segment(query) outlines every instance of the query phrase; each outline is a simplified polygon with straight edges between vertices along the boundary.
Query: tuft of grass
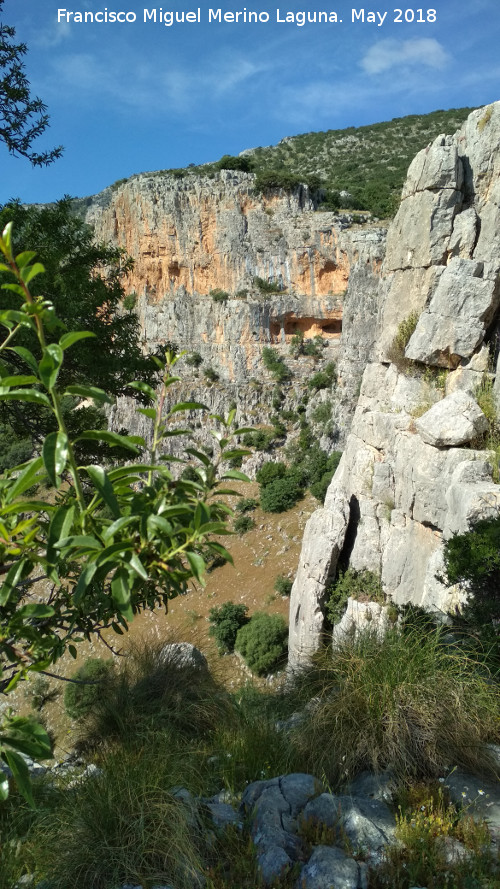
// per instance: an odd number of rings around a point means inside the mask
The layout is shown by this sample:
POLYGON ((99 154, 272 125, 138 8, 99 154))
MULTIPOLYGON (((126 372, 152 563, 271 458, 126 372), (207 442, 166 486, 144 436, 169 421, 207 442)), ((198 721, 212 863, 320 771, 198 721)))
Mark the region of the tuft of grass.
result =
POLYGON ((471 442, 471 446, 478 449, 483 448, 491 452, 493 468, 493 479, 496 484, 500 483, 500 431, 494 394, 494 379, 492 375, 488 374, 484 374, 479 385, 475 391, 474 396, 480 408, 483 412, 488 422, 488 429, 485 434, 471 442))
POLYGON ((482 132, 491 119, 493 112, 493 106, 491 105, 487 107, 484 113, 479 120, 477 125, 479 132, 482 132))
POLYGON ((294 742, 302 760, 302 768, 335 784, 348 779, 361 770, 390 768, 395 775, 406 780, 437 775, 451 762, 469 771, 478 772, 490 762, 483 743, 498 739, 500 707, 498 687, 473 658, 459 648, 446 645, 442 628, 427 632, 407 626, 403 632, 396 628, 389 630, 381 641, 371 633, 360 634, 353 640, 347 640, 326 659, 296 679, 296 693, 304 701, 316 698, 316 706, 307 710, 306 717, 294 731, 294 742))
POLYGON ((230 708, 228 695, 205 667, 196 669, 182 661, 178 649, 171 649, 165 654, 164 643, 152 647, 143 643, 135 643, 98 700, 82 727, 79 744, 84 749, 94 749, 118 742, 123 744, 134 743, 149 731, 172 731, 185 740, 203 736, 228 715, 230 708))
POLYGON ((192 889, 201 885, 207 834, 194 801, 174 795, 176 787, 190 788, 196 785, 189 758, 179 752, 169 733, 143 736, 144 744, 140 749, 123 749, 107 754, 100 774, 86 779, 71 793, 63 793, 59 808, 39 824, 38 855, 52 889, 72 889, 77 886, 105 889, 125 883, 139 884, 149 889, 154 883, 168 883, 180 889, 192 889))
POLYGON ((415 330, 419 319, 419 313, 413 310, 410 315, 399 324, 396 334, 390 346, 387 351, 387 357, 397 368, 401 373, 408 373, 415 364, 405 357, 405 351, 409 341, 415 330))

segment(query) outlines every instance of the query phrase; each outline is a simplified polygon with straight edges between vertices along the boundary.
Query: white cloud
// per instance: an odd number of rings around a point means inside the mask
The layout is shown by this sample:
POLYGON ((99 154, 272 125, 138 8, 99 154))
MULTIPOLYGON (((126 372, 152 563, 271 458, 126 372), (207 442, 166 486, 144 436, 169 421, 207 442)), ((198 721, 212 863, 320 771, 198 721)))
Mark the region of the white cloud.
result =
POLYGON ((71 36, 71 26, 69 22, 65 21, 59 23, 55 23, 53 26, 42 29, 36 31, 29 44, 37 46, 43 49, 48 49, 59 45, 71 36))
POLYGON ((443 68, 449 60, 449 56, 437 40, 429 38, 424 38, 404 41, 392 39, 383 40, 371 47, 361 61, 361 67, 369 74, 378 74, 395 67, 404 66, 426 66, 437 69, 443 68))
POLYGON ((159 108, 185 116, 192 114, 195 108, 208 105, 223 98, 229 99, 232 93, 238 93, 244 84, 246 89, 256 76, 269 69, 271 63, 257 63, 239 54, 228 57, 227 51, 222 58, 217 54, 203 64, 203 70, 191 64, 187 67, 172 64, 160 65, 139 58, 133 59, 104 58, 93 53, 67 53, 58 56, 53 60, 51 72, 47 72, 44 86, 45 94, 55 91, 59 95, 64 91, 68 97, 79 96, 79 101, 94 104, 97 98, 107 98, 115 101, 117 109, 157 112, 159 108))

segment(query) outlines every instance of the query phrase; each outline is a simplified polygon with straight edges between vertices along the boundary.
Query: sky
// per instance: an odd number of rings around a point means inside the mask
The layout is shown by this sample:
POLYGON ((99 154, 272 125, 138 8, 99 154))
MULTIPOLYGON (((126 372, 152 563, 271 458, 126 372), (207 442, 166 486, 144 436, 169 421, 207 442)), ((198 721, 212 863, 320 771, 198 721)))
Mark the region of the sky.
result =
POLYGON ((50 115, 50 129, 32 145, 37 151, 63 144, 64 156, 47 168, 32 168, 26 159, 12 157, 0 142, 0 204, 16 197, 25 202, 51 202, 67 194, 80 197, 96 193, 117 180, 141 172, 203 163, 300 133, 362 125, 440 109, 483 105, 500 99, 500 0, 431 0, 435 6, 402 6, 401 16, 393 5, 351 6, 341 0, 274 4, 274 0, 217 6, 217 0, 164 0, 163 7, 123 0, 4 0, 0 21, 16 28, 16 41, 26 43, 25 69, 33 94, 43 98, 50 115), (106 12, 127 14, 128 22, 77 22, 77 14, 106 12), (338 21, 302 22, 303 12, 336 14, 338 21), (200 20, 165 24, 171 13, 199 15, 200 20), (259 22, 244 21, 244 11, 258 13, 259 22), (226 14, 240 13, 238 21, 223 20, 226 14))

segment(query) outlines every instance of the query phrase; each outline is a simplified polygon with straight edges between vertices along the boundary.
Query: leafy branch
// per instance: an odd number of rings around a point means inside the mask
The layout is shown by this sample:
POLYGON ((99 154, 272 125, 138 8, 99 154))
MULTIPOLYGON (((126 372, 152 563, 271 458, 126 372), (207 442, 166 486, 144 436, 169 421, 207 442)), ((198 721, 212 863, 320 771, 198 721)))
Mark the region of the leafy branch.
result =
MULTIPOLYGON (((226 418, 214 414, 217 456, 213 461, 191 441, 183 457, 168 458, 160 453, 162 442, 180 433, 192 439, 192 429, 173 426, 179 415, 206 409, 196 401, 167 405, 168 390, 180 379, 172 374, 179 356, 167 351, 162 368, 163 378, 159 393, 142 380, 130 384, 148 403, 138 410, 153 423, 153 440, 148 460, 125 464, 77 464, 74 446, 80 441, 101 441, 128 451, 136 462, 148 448, 143 438, 100 429, 82 430, 72 439, 66 428, 60 400, 69 395, 102 403, 113 401, 102 389, 81 383, 58 386, 66 351, 90 333, 86 331, 64 332, 57 342, 46 343, 45 329, 57 330, 58 321, 51 301, 31 297, 30 282, 45 270, 30 251, 12 255, 12 224, 7 225, 0 240, 0 251, 4 258, 0 272, 9 273, 9 281, 1 286, 19 296, 20 308, 0 311, 0 323, 7 331, 0 349, 0 400, 31 402, 51 410, 56 428, 45 437, 39 454, 4 473, 0 480, 0 594, 0 691, 7 693, 29 672, 46 670, 67 651, 76 658, 76 644, 110 628, 122 635, 134 615, 146 608, 168 607, 168 600, 185 591, 192 577, 203 584, 207 560, 216 554, 232 562, 229 552, 215 537, 229 534, 228 519, 233 513, 220 496, 234 492, 220 488, 220 481, 247 478, 237 470, 225 470, 224 463, 249 452, 234 446, 234 437, 248 430, 234 428, 235 410, 226 418), (39 354, 15 343, 18 333, 28 326, 36 335, 39 354), (12 375, 2 356, 8 350, 15 352, 27 371, 12 375), (189 478, 175 478, 169 466, 173 462, 195 466, 189 478), (49 496, 36 496, 41 483, 49 485, 49 496), (41 578, 46 585, 40 597, 41 578)), ((0 740, 0 753, 27 796, 25 772, 10 751, 13 722, 10 716, 0 740)), ((39 756, 42 728, 23 723, 25 753, 31 736, 39 756)))

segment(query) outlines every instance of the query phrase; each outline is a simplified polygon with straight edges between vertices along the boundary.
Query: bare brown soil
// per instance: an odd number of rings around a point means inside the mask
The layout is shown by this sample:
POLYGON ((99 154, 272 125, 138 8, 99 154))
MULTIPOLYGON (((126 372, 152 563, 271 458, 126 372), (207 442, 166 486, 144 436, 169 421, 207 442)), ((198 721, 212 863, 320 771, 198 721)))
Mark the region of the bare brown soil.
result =
MULTIPOLYGON (((220 656, 209 634, 209 610, 227 601, 248 605, 250 615, 257 611, 281 614, 288 621, 289 599, 276 593, 273 588, 277 576, 281 574, 293 579, 297 566, 305 523, 319 503, 309 494, 294 509, 282 514, 263 513, 259 508, 250 514, 255 522, 255 528, 240 536, 225 537, 222 541, 233 555, 234 567, 228 563, 207 574, 206 586, 192 585, 187 594, 170 601, 167 613, 163 610, 142 613, 134 619, 126 636, 120 637, 111 632, 106 639, 123 654, 136 642, 187 641, 197 645, 207 657, 211 670, 229 687, 234 688, 248 681, 265 682, 254 679, 238 655, 220 656)), ((56 741, 55 754, 58 758, 70 751, 78 730, 65 713, 63 703, 64 682, 53 680, 54 687, 61 692, 56 699, 44 706, 41 715, 56 741)), ((110 658, 111 654, 103 643, 82 642, 78 646, 78 657, 75 662, 67 653, 54 668, 54 672, 68 677, 89 657, 110 658)), ((31 711, 30 679, 9 696, 9 704, 19 712, 26 713, 31 711)), ((258 484, 233 485, 247 497, 258 497, 258 484)))

